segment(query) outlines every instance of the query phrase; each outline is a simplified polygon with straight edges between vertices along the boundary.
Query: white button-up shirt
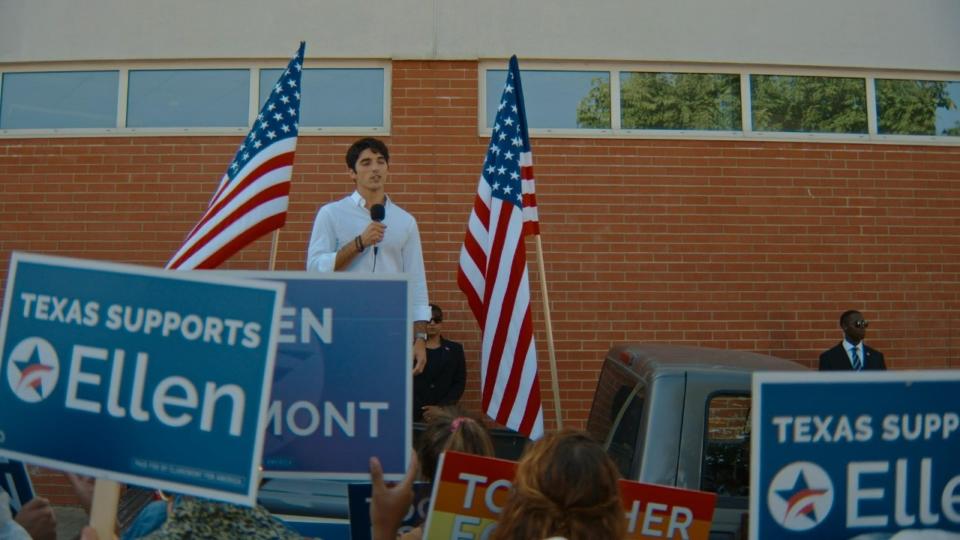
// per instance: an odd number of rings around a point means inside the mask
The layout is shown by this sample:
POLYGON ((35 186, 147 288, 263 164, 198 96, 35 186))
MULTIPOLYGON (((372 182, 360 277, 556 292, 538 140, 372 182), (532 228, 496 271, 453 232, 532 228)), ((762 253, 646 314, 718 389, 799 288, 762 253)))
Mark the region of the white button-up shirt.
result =
POLYGON ((852 355, 851 349, 856 348, 861 364, 862 368, 865 367, 866 360, 864 354, 863 343, 862 341, 856 344, 851 343, 845 338, 843 342, 844 349, 847 354, 849 360, 851 364, 851 367, 855 367, 852 355))
MULTIPOLYGON (((349 272, 404 273, 410 276, 414 320, 428 321, 433 316, 429 303, 421 244, 417 223, 413 216, 385 197, 385 216, 383 222, 386 227, 384 237, 375 250, 370 245, 352 260, 343 271, 349 272)), ((308 247, 307 271, 334 272, 337 251, 343 246, 352 242, 367 226, 371 220, 365 199, 355 190, 351 195, 323 206, 317 213, 308 247)))

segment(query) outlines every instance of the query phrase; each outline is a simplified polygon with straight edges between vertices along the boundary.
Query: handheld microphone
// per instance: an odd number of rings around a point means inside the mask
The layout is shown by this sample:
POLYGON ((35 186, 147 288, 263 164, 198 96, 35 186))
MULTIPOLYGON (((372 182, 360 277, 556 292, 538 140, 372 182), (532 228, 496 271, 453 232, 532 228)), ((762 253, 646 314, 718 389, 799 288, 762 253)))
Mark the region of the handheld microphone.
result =
POLYGON ((370 216, 372 220, 378 222, 382 222, 385 216, 385 207, 381 204, 374 204, 370 209, 370 216))
MULTIPOLYGON (((382 222, 385 217, 385 209, 384 205, 380 204, 373 204, 370 209, 370 216, 372 221, 378 222, 382 222)), ((376 258, 378 251, 378 246, 374 244, 374 268, 375 270, 376 258)))

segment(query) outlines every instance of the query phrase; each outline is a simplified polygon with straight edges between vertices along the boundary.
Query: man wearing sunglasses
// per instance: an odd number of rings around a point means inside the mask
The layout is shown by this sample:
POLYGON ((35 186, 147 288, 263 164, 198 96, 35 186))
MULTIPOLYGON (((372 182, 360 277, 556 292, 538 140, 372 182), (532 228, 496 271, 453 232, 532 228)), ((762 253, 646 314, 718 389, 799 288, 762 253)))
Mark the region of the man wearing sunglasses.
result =
POLYGON ((427 421, 442 407, 456 404, 463 394, 466 381, 465 358, 462 344, 444 338, 441 334, 443 315, 441 308, 431 303, 432 316, 428 323, 426 345, 427 362, 423 372, 414 376, 413 385, 414 392, 413 403, 414 422, 427 421))
POLYGON ((863 342, 869 322, 865 320, 860 312, 855 310, 848 310, 840 316, 840 325, 845 338, 837 345, 821 354, 819 360, 819 370, 823 371, 834 370, 841 371, 886 370, 883 353, 866 346, 863 342))

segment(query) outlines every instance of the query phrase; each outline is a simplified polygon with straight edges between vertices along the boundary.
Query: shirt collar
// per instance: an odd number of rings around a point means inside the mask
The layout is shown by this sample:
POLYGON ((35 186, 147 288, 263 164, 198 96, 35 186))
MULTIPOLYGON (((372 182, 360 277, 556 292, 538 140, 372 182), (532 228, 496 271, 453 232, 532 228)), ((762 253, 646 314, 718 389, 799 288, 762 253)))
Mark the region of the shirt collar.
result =
MULTIPOLYGON (((366 208, 366 202, 365 200, 356 189, 350 196, 352 202, 358 206, 362 208, 366 208)), ((391 205, 390 200, 388 196, 384 193, 384 207, 391 205)))
POLYGON ((863 341, 860 342, 856 344, 850 342, 848 339, 844 338, 843 342, 844 344, 844 348, 847 352, 851 349, 849 348, 855 347, 859 350, 862 351, 863 343, 863 341))

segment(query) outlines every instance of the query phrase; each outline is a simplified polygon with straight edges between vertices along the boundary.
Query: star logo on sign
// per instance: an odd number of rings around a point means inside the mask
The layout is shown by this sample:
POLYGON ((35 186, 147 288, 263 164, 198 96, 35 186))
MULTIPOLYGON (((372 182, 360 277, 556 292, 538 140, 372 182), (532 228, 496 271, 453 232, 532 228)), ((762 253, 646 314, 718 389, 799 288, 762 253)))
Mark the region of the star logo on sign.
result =
POLYGON ((774 477, 769 486, 767 501, 770 514, 778 524, 791 531, 804 531, 814 528, 825 520, 832 507, 834 494, 832 483, 828 475, 819 465, 809 462, 794 462, 781 469, 774 477))
POLYGON ((17 344, 10 353, 7 368, 7 380, 11 389, 20 400, 29 403, 36 403, 49 397, 56 385, 59 375, 59 360, 55 350, 50 343, 40 337, 29 337, 17 344))

